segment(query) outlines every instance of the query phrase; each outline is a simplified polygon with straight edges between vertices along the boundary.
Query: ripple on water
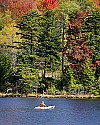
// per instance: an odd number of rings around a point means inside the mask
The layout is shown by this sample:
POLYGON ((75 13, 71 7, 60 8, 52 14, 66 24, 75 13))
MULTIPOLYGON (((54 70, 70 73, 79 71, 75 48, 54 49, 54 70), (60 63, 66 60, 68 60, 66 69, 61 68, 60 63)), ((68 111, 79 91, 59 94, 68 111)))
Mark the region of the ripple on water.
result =
POLYGON ((77 100, 61 99, 41 99, 23 98, 2 98, 4 99, 0 99, 0 125, 100 125, 100 100, 77 100), (42 100, 44 100, 47 105, 55 105, 56 107, 55 109, 49 110, 34 110, 34 107, 38 105, 42 100))

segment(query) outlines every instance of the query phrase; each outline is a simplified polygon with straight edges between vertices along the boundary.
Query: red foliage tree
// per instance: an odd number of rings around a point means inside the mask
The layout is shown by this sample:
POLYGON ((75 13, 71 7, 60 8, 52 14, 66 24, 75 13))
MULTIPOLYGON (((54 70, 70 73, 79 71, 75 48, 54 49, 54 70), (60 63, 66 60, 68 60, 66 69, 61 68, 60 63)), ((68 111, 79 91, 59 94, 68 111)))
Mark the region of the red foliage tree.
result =
POLYGON ((59 5, 58 2, 58 0, 36 0, 37 10, 37 11, 43 15, 44 14, 49 10, 51 10, 55 8, 59 5))
POLYGON ((70 63, 70 65, 65 68, 65 72, 66 70, 66 68, 71 67, 72 67, 76 74, 77 77, 83 70, 83 66, 86 62, 91 60, 92 59, 94 55, 90 48, 90 46, 87 46, 84 41, 85 41, 84 33, 83 35, 80 30, 80 29, 83 24, 84 24, 84 19, 88 16, 86 15, 90 14, 90 11, 81 11, 83 12, 78 12, 75 16, 73 20, 72 20, 67 24, 69 24, 69 28, 67 34, 68 32, 67 36, 68 34, 67 42, 68 40, 66 47, 63 48, 63 52, 64 56, 66 55, 68 59, 68 60, 70 63))
POLYGON ((12 16, 12 17, 16 18, 17 17, 18 18, 28 13, 31 9, 36 8, 34 0, 8 0, 8 2, 6 6, 11 12, 12 16))
POLYGON ((4 1, 5 0, 0 0, 0 6, 4 1))
POLYGON ((59 5, 58 2, 58 0, 45 0, 44 4, 45 4, 46 7, 50 10, 54 9, 55 8, 59 5))
POLYGON ((7 10, 8 8, 11 12, 12 17, 14 18, 18 18, 28 13, 29 13, 30 10, 34 9, 38 11, 39 13, 44 14, 49 10, 51 10, 58 6, 58 0, 1 0, 0 3, 1 7, 2 5, 1 9, 4 10, 4 6, 7 10))

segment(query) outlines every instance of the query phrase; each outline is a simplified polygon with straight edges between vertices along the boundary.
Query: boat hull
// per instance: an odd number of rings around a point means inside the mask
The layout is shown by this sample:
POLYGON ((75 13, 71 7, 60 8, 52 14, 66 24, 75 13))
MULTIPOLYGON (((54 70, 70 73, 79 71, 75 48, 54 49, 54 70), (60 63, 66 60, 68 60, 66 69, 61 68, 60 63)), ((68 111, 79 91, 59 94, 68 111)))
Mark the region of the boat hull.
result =
POLYGON ((56 106, 52 106, 42 107, 38 106, 38 107, 33 108, 35 109, 39 109, 43 110, 48 109, 54 109, 55 107, 56 106))

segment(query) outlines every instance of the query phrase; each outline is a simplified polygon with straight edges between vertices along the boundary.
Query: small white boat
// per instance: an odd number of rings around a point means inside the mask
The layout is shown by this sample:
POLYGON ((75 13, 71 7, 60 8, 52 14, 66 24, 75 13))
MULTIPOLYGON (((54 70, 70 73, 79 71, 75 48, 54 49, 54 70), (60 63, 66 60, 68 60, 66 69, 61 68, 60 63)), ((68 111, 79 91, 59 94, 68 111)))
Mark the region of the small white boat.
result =
POLYGON ((33 109, 36 109, 44 110, 47 109, 54 109, 56 107, 54 106, 50 106, 42 107, 38 106, 33 109))

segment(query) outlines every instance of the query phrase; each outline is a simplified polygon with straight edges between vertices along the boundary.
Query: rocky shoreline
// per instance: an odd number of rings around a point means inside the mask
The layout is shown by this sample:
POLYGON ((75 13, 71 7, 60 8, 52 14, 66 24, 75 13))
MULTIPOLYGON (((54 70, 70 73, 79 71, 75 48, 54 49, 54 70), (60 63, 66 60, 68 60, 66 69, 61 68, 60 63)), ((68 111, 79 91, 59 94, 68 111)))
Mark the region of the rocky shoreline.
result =
POLYGON ((61 95, 57 95, 51 94, 53 95, 39 94, 20 94, 6 93, 0 93, 0 97, 2 98, 9 97, 21 97, 34 98, 63 98, 76 99, 100 99, 100 95, 94 96, 96 95, 90 94, 78 94, 74 95, 70 94, 61 95))

